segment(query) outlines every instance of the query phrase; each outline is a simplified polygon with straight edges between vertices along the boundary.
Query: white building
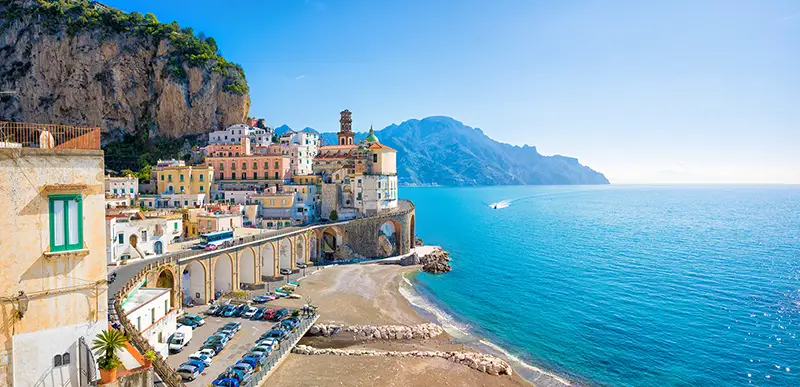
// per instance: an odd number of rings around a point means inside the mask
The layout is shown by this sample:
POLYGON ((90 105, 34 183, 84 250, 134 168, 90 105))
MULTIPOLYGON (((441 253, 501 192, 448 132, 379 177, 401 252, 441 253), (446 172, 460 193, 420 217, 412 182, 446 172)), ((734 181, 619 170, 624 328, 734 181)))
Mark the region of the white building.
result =
POLYGON ((153 347, 159 353, 166 358, 168 354, 168 339, 177 329, 177 311, 171 304, 171 289, 165 288, 139 288, 131 293, 122 303, 122 309, 129 320, 133 325, 153 347))
POLYGON ((305 130, 300 132, 288 131, 280 136, 281 149, 281 153, 285 156, 290 159, 290 168, 294 176, 303 176, 313 174, 312 166, 314 157, 319 153, 319 134, 305 130))
POLYGON ((312 184, 303 185, 297 184, 287 184, 282 187, 282 192, 287 193, 295 193, 292 210, 291 208, 292 215, 291 218, 300 223, 307 223, 315 221, 318 219, 317 203, 319 195, 316 185, 312 184))
POLYGON ((168 246, 181 237, 183 233, 182 217, 176 216, 167 218, 163 217, 142 218, 137 215, 133 216, 119 215, 119 216, 106 216, 107 244, 107 264, 115 264, 124 259, 135 259, 161 255, 168 251, 168 246))
POLYGON ((356 209, 362 213, 369 215, 374 215, 382 211, 389 210, 397 207, 398 180, 396 175, 363 175, 351 180, 352 191, 355 195, 354 202, 356 209))
POLYGON ((206 198, 206 194, 202 193, 193 194, 179 193, 166 193, 159 196, 158 200, 156 200, 156 208, 175 208, 196 207, 200 207, 208 203, 206 198))
POLYGON ((209 134, 209 144, 239 144, 242 137, 243 138, 249 138, 251 146, 266 146, 271 143, 272 135, 270 131, 264 129, 251 127, 245 124, 235 124, 224 130, 214 131, 209 134))
POLYGON ((106 197, 115 198, 122 198, 137 199, 139 192, 139 182, 137 177, 129 175, 124 177, 117 177, 105 176, 105 191, 106 197))

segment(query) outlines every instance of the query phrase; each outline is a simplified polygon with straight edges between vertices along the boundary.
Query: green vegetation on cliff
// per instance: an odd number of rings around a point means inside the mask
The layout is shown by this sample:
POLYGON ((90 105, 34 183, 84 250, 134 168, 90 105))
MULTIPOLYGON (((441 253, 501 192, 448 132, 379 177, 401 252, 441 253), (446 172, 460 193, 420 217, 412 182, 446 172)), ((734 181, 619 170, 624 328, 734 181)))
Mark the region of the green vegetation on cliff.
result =
POLYGON ((212 37, 196 36, 191 27, 181 28, 177 22, 162 23, 151 13, 144 15, 137 12, 127 13, 89 0, 35 0, 28 6, 18 0, 0 0, 0 8, 4 8, 0 18, 4 22, 0 31, 9 24, 26 16, 32 16, 52 34, 64 30, 71 36, 84 32, 98 32, 102 35, 123 34, 133 34, 149 39, 156 44, 162 40, 168 40, 174 48, 169 54, 171 56, 164 70, 172 79, 185 84, 189 81, 183 65, 202 68, 219 73, 226 77, 224 87, 225 91, 242 95, 249 91, 243 69, 237 64, 226 61, 220 54, 216 42, 212 37))

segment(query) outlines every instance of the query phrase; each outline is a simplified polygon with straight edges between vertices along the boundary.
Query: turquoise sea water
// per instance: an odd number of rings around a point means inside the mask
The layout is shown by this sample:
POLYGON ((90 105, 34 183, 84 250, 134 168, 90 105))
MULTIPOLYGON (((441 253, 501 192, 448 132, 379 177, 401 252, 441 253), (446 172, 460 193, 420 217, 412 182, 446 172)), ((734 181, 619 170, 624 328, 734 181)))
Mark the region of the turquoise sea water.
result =
POLYGON ((586 385, 621 386, 800 386, 800 187, 668 186, 588 187, 401 188, 400 195, 416 202, 417 234, 428 244, 441 245, 451 253, 453 272, 438 276, 422 273, 415 278, 417 288, 477 336, 483 336, 524 361, 586 385), (492 209, 489 204, 509 200, 506 208, 492 209))

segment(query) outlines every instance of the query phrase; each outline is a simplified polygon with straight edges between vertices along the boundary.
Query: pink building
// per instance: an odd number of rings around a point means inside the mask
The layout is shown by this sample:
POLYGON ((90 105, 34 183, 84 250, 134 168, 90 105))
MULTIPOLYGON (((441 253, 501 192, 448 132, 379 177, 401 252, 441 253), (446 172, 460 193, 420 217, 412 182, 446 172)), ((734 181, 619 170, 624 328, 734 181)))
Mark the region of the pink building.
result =
POLYGON ((250 145, 246 138, 239 144, 211 144, 206 147, 206 164, 215 167, 215 181, 238 180, 256 181, 273 180, 291 179, 291 160, 278 152, 271 152, 269 148, 256 147, 256 152, 251 152, 250 145))
POLYGON ((231 230, 242 227, 242 214, 220 213, 221 214, 211 213, 210 214, 198 215, 197 218, 198 222, 197 227, 198 232, 202 234, 214 232, 231 230))

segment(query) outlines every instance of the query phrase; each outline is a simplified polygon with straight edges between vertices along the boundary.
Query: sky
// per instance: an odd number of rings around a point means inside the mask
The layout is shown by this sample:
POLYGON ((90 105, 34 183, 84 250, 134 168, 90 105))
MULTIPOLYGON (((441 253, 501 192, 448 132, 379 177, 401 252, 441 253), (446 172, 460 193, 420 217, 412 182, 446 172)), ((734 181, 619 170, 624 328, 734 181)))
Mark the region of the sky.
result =
POLYGON ((225 59, 243 65, 250 86, 251 116, 264 117, 270 126, 310 127, 323 131, 338 131, 339 112, 346 108, 353 112, 354 129, 360 131, 433 115, 448 115, 504 143, 534 145, 544 155, 560 154, 578 158, 580 162, 606 174, 612 183, 665 183, 688 182, 742 183, 800 183, 800 1, 662 0, 645 1, 425 0, 388 1, 266 0, 208 1, 106 0, 108 4, 127 11, 152 12, 162 22, 174 21, 215 38, 225 59))

